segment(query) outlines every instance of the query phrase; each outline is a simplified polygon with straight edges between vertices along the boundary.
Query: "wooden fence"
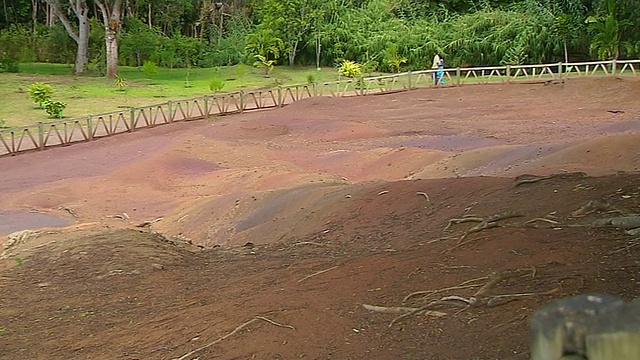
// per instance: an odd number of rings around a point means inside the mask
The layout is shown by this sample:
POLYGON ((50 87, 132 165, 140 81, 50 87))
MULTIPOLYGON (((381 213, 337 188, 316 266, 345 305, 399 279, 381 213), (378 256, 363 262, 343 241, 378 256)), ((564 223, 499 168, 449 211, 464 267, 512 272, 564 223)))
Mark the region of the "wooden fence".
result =
MULTIPOLYGON (((387 75, 309 84, 287 86, 264 90, 244 91, 169 102, 96 115, 91 115, 81 119, 66 119, 24 127, 0 130, 0 156, 15 155, 23 152, 73 144, 179 121, 188 121, 206 119, 216 116, 238 113, 245 111, 280 107, 303 99, 320 96, 335 97, 361 96, 390 93, 428 87, 443 86, 434 84, 433 76, 436 70, 423 70, 387 75)), ((640 69, 640 60, 594 61, 593 62, 461 68, 450 68, 443 70, 444 86, 459 86, 472 84, 511 83, 553 80, 572 77, 612 75, 619 76, 637 76, 640 69)))

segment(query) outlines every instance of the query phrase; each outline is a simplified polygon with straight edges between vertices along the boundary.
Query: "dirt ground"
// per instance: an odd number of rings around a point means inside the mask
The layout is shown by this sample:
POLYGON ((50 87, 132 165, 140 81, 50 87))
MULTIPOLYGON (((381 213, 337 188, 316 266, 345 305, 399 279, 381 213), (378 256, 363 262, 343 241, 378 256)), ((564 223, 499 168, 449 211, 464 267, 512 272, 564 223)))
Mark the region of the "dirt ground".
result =
POLYGON ((535 309, 557 298, 600 291, 630 300, 640 296, 640 234, 607 225, 606 219, 640 213, 640 78, 572 79, 563 84, 490 85, 432 89, 358 98, 312 98, 278 109, 170 125, 56 149, 0 158, 0 277, 0 359, 454 359, 458 360, 525 359, 529 356, 528 318, 535 309))

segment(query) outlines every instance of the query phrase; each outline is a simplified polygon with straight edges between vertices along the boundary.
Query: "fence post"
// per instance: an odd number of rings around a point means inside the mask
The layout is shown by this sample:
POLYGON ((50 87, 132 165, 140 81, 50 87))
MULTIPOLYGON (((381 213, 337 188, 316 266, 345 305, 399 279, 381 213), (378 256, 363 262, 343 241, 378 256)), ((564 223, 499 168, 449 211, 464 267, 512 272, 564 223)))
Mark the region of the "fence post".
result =
POLYGON ((558 73, 561 80, 564 76, 564 73, 563 64, 564 63, 560 62, 558 64, 558 73))
POLYGON ((203 100, 204 106, 204 119, 207 120, 208 120, 209 112, 209 106, 208 96, 205 95, 203 100))
POLYGON ((87 121, 88 139, 89 141, 93 140, 93 124, 92 117, 93 116, 89 115, 86 121, 87 121))
POLYGON ((410 69, 408 72, 408 89, 411 90, 412 88, 412 73, 410 69))
POLYGON ((172 111, 173 111, 172 101, 168 101, 167 103, 168 107, 168 111, 169 121, 167 122, 172 123, 173 121, 173 115, 172 111))
POLYGON ((460 67, 457 67, 456 70, 456 76, 457 80, 456 80, 458 87, 461 83, 461 71, 460 67))
POLYGON ((317 82, 313 82, 312 87, 313 85, 313 96, 316 97, 318 96, 317 89, 317 82))
POLYGON ((244 91, 242 90, 239 91, 240 105, 240 112, 242 113, 244 110, 244 91))
POLYGON ((511 81, 511 75, 510 77, 511 69, 511 65, 506 65, 506 79, 507 83, 510 83, 511 81))
MULTIPOLYGON (((44 141, 44 124, 41 122, 39 122, 38 125, 38 130, 39 146, 40 150, 44 150, 45 146, 44 141)), ((13 136, 13 131, 12 134, 13 136)))
POLYGON ((616 75, 617 67, 617 59, 614 58, 612 61, 612 76, 615 76, 616 75))
POLYGON ((366 95, 365 94, 364 83, 364 78, 361 76, 359 80, 360 94, 362 96, 366 95))
POLYGON ((278 85, 277 91, 278 97, 278 107, 282 107, 283 106, 282 91, 282 86, 278 85))
POLYGON ((129 131, 132 132, 135 130, 135 114, 136 108, 132 107, 130 110, 130 118, 129 120, 130 124, 129 131))

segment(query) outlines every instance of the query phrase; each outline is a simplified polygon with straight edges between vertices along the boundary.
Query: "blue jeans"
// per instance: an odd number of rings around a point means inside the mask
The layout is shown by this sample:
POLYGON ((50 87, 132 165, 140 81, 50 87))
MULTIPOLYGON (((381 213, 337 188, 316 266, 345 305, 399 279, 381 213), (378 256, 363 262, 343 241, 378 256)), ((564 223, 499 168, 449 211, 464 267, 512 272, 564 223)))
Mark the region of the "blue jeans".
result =
POLYGON ((434 74, 435 82, 436 85, 445 83, 444 78, 444 68, 445 67, 441 66, 437 69, 439 70, 434 74))

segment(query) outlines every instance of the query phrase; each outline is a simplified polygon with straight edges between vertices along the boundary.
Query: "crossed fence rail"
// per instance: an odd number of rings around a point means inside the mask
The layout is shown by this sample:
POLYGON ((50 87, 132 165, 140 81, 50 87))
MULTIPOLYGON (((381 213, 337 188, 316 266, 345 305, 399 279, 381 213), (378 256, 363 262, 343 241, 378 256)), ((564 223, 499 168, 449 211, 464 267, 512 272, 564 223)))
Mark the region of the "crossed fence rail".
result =
MULTIPOLYGON (((434 78, 437 70, 421 70, 387 75, 309 84, 287 86, 270 89, 237 92, 182 100, 112 112, 98 115, 90 115, 85 118, 64 120, 5 130, 0 130, 0 156, 13 155, 23 152, 73 144, 179 121, 188 121, 206 119, 216 116, 238 113, 245 111, 280 107, 303 99, 320 96, 329 97, 344 97, 391 93, 419 88, 442 86, 442 83, 435 85, 434 78)), ((557 80, 570 77, 613 75, 618 76, 637 76, 640 69, 640 60, 614 60, 592 62, 507 66, 456 68, 444 69, 442 75, 444 86, 457 86, 473 84, 510 83, 557 80)))

